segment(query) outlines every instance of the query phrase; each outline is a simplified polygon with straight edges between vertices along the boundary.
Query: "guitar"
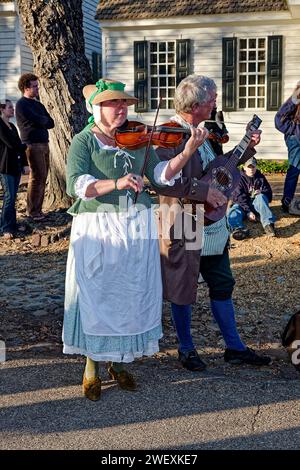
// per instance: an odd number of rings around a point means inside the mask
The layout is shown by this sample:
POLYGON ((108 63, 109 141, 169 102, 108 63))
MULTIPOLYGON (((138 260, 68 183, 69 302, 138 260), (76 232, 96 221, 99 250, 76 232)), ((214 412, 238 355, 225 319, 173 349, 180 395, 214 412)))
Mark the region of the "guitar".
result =
MULTIPOLYGON (((248 147, 251 139, 251 134, 253 131, 258 129, 262 121, 258 116, 254 114, 252 120, 250 121, 245 135, 241 141, 234 150, 232 156, 228 159, 223 156, 216 157, 210 164, 207 173, 200 180, 209 183, 209 186, 219 190, 228 198, 238 185, 241 177, 241 173, 237 168, 241 159, 248 147)), ((213 208, 205 202, 204 206, 205 212, 205 219, 207 219, 208 223, 212 223, 218 221, 225 215, 227 208, 227 203, 217 208, 213 208)))

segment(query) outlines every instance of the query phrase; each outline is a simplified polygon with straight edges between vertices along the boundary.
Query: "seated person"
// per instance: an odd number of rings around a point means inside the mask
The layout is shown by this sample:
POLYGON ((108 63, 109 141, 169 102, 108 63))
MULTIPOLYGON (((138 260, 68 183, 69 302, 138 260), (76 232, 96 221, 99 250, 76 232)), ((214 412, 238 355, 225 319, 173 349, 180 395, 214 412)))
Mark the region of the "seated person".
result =
POLYGON ((246 218, 251 221, 258 221, 258 216, 266 234, 270 236, 276 236, 274 228, 275 217, 268 205, 272 200, 272 190, 270 185, 266 178, 257 168, 257 160, 253 157, 244 163, 244 167, 239 185, 232 194, 233 205, 228 212, 228 222, 234 239, 239 240, 245 239, 249 234, 249 230, 244 227, 243 220, 246 218))

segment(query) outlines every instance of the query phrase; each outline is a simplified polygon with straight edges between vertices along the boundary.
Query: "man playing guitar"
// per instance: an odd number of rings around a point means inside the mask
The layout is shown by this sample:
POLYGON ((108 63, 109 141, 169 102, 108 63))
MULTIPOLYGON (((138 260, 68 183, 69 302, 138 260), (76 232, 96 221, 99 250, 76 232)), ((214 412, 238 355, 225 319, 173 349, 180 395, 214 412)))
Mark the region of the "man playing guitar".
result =
MULTIPOLYGON (((271 361, 270 357, 258 355, 244 344, 240 338, 236 327, 232 294, 235 282, 232 275, 228 251, 229 234, 224 210, 221 218, 209 215, 217 209, 211 207, 205 198, 203 185, 207 184, 206 193, 213 187, 221 192, 218 206, 226 209, 226 201, 228 196, 227 187, 224 191, 218 181, 224 182, 217 170, 217 176, 209 173, 216 156, 207 138, 191 158, 184 168, 180 177, 172 187, 160 190, 160 205, 181 206, 184 212, 184 199, 185 193, 182 188, 193 186, 187 197, 196 202, 200 186, 202 198, 197 201, 205 201, 206 223, 204 229, 204 243, 201 254, 200 249, 189 249, 184 231, 181 238, 174 236, 174 227, 170 225, 169 240, 161 234, 160 238, 162 273, 165 300, 171 301, 172 315, 179 343, 178 358, 184 367, 192 371, 205 369, 206 365, 199 356, 193 341, 190 330, 192 305, 196 300, 198 275, 199 271, 208 286, 212 312, 223 336, 226 346, 224 357, 226 362, 237 364, 268 365, 271 361)), ((172 119, 185 128, 197 127, 201 123, 209 119, 216 102, 217 95, 215 82, 208 77, 196 75, 190 75, 181 81, 176 90, 174 101, 176 114, 172 119)), ((260 131, 256 131, 261 121, 257 116, 256 126, 249 131, 237 148, 223 155, 222 166, 231 165, 231 158, 236 159, 235 164, 244 162, 256 154, 254 148, 260 141, 260 131)), ((167 160, 180 151, 178 147, 174 149, 157 148, 156 151, 161 160, 167 160)), ((160 229, 163 221, 161 212, 159 224, 160 229)))

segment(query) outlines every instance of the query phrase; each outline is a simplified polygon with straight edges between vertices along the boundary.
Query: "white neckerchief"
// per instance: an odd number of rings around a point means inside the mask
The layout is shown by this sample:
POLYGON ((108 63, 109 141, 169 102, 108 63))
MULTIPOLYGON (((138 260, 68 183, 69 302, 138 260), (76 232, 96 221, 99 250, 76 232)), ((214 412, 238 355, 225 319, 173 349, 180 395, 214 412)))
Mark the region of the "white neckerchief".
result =
MULTIPOLYGON (((215 159, 215 155, 211 146, 207 138, 202 145, 198 147, 198 151, 201 157, 203 165, 203 170, 207 167, 209 163, 215 159)), ((182 126, 182 127, 190 129, 191 128, 196 127, 184 120, 180 115, 177 114, 171 118, 171 121, 176 122, 182 126)))

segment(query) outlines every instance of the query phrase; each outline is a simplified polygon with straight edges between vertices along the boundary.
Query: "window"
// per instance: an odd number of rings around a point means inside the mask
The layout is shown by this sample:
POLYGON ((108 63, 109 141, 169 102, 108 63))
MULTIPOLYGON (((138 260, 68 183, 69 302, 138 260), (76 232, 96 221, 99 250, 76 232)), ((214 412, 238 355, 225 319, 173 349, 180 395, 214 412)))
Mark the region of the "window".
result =
POLYGON ((174 109, 173 99, 176 87, 184 77, 190 74, 190 40, 173 40, 171 41, 138 41, 134 42, 135 89, 135 95, 139 100, 135 108, 136 112, 142 112, 151 111, 157 109, 158 102, 158 98, 162 96, 161 109, 174 109))
POLYGON ((250 109, 258 109, 277 110, 281 104, 282 84, 282 36, 268 36, 270 37, 240 38, 224 38, 223 41, 223 101, 222 106, 224 111, 232 111, 250 109))
POLYGON ((266 38, 250 38, 246 39, 238 39, 238 109, 265 109, 266 97, 266 38))
POLYGON ((149 75, 150 79, 149 81, 150 109, 155 110, 158 105, 158 98, 162 97, 161 109, 170 109, 174 108, 173 101, 176 85, 176 64, 175 41, 161 42, 152 42, 151 40, 150 45, 148 61, 149 67, 149 75))

